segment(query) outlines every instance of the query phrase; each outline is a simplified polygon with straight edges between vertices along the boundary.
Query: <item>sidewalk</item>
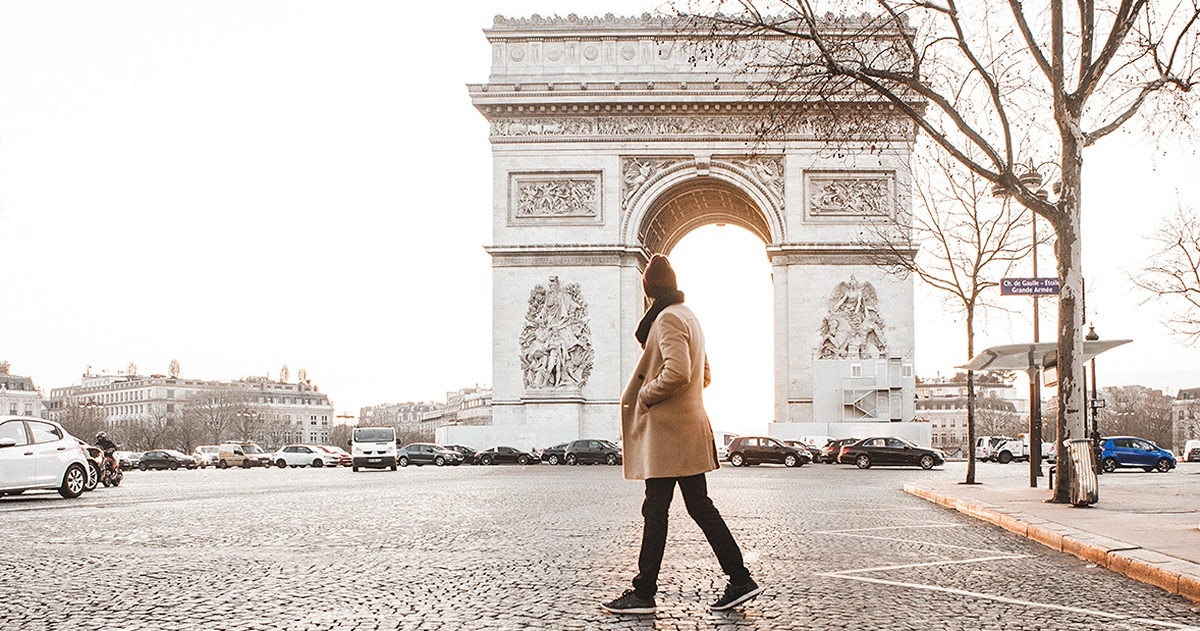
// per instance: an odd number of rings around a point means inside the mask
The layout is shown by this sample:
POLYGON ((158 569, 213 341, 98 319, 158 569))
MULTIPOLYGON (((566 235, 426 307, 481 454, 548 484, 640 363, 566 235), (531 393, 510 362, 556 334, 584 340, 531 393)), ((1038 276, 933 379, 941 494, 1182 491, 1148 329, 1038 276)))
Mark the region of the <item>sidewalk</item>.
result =
POLYGON ((1099 502, 1088 508, 1046 502, 1052 495, 1047 478, 1038 478, 1039 488, 1029 488, 1028 465, 1016 464, 981 466, 976 471, 976 485, 967 485, 954 481, 928 481, 905 484, 904 491, 991 523, 1055 549, 1108 568, 1200 603, 1200 464, 1181 462, 1178 468, 1166 474, 1127 470, 1099 476, 1099 502), (1010 467, 1020 467, 1025 475, 1019 477, 1010 467))

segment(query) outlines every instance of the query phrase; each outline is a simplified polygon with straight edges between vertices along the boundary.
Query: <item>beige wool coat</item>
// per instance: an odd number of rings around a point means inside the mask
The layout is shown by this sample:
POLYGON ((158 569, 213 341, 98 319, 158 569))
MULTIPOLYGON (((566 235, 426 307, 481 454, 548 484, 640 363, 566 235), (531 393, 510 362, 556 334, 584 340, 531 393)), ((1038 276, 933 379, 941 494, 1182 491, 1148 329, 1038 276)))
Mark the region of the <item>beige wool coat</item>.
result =
POLYGON ((624 477, 631 480, 654 478, 691 476, 719 468, 712 429, 702 402, 702 391, 710 382, 710 372, 706 357, 703 333, 693 312, 681 303, 664 308, 651 326, 644 349, 621 399, 624 477))

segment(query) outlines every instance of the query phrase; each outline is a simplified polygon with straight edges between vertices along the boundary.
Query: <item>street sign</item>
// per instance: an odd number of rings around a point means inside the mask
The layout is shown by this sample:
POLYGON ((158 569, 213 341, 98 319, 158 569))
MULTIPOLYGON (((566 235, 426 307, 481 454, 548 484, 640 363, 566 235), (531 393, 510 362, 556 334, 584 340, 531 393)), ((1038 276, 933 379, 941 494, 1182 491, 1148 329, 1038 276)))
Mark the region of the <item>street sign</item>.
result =
POLYGON ((1001 295, 1021 295, 1046 296, 1059 294, 1059 278, 1003 278, 1000 283, 1001 295))

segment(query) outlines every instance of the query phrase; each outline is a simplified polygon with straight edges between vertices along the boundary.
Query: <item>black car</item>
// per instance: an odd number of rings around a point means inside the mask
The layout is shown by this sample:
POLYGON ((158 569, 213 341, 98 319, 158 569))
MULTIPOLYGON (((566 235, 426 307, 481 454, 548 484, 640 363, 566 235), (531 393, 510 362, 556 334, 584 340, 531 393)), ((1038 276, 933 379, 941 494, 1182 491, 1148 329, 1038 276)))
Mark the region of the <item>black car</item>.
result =
POLYGON ((945 463, 945 456, 941 451, 921 447, 904 438, 894 437, 871 437, 860 441, 841 450, 839 461, 843 464, 854 464, 861 469, 866 469, 872 466, 919 466, 925 470, 945 463))
POLYGON ((560 443, 547 448, 541 451, 540 457, 541 461, 546 462, 552 465, 557 465, 565 463, 565 449, 571 443, 560 443))
POLYGON ((812 461, 808 449, 803 446, 793 446, 786 444, 775 438, 759 436, 738 436, 728 446, 728 460, 734 467, 765 463, 774 463, 783 464, 788 467, 797 467, 812 461))
POLYGON ((567 465, 604 463, 610 465, 616 465, 622 462, 622 454, 620 448, 607 440, 589 439, 574 440, 564 448, 564 460, 567 465))
POLYGON ((518 464, 523 465, 540 462, 540 458, 534 454, 518 450, 512 447, 504 446, 499 446, 478 452, 475 456, 475 462, 482 465, 503 464, 518 464))
POLYGON ((438 445, 442 449, 455 452, 461 455, 464 463, 474 464, 474 458, 478 450, 469 446, 458 444, 448 444, 446 445, 438 445))
POLYGON ((817 462, 820 456, 820 448, 800 441, 786 440, 788 441, 784 441, 787 445, 807 450, 809 452, 810 462, 817 462))
POLYGON ((196 460, 190 456, 174 450, 156 450, 143 453, 137 468, 143 471, 150 469, 162 469, 175 470, 181 468, 194 469, 198 466, 196 460))
POLYGON ((830 464, 838 463, 840 453, 843 447, 859 442, 862 439, 854 438, 838 438, 827 442, 820 450, 819 462, 830 464))
POLYGON ((432 443, 411 443, 397 451, 397 464, 403 468, 411 464, 418 466, 429 464, 438 466, 453 465, 460 465, 464 460, 461 454, 456 451, 449 450, 432 443))

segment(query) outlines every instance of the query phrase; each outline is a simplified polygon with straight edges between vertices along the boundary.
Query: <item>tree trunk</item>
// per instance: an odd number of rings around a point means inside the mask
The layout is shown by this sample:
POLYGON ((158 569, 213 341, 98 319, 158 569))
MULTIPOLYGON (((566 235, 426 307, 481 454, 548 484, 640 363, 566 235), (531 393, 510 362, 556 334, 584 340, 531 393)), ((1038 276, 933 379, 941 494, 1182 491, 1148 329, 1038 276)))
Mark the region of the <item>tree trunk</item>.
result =
MULTIPOLYGON (((974 447, 976 440, 975 413, 975 391, 974 370, 967 370, 967 377, 967 456, 968 460, 965 484, 975 484, 976 462, 974 447)), ((973 305, 968 305, 966 314, 968 362, 974 355, 973 305)))

